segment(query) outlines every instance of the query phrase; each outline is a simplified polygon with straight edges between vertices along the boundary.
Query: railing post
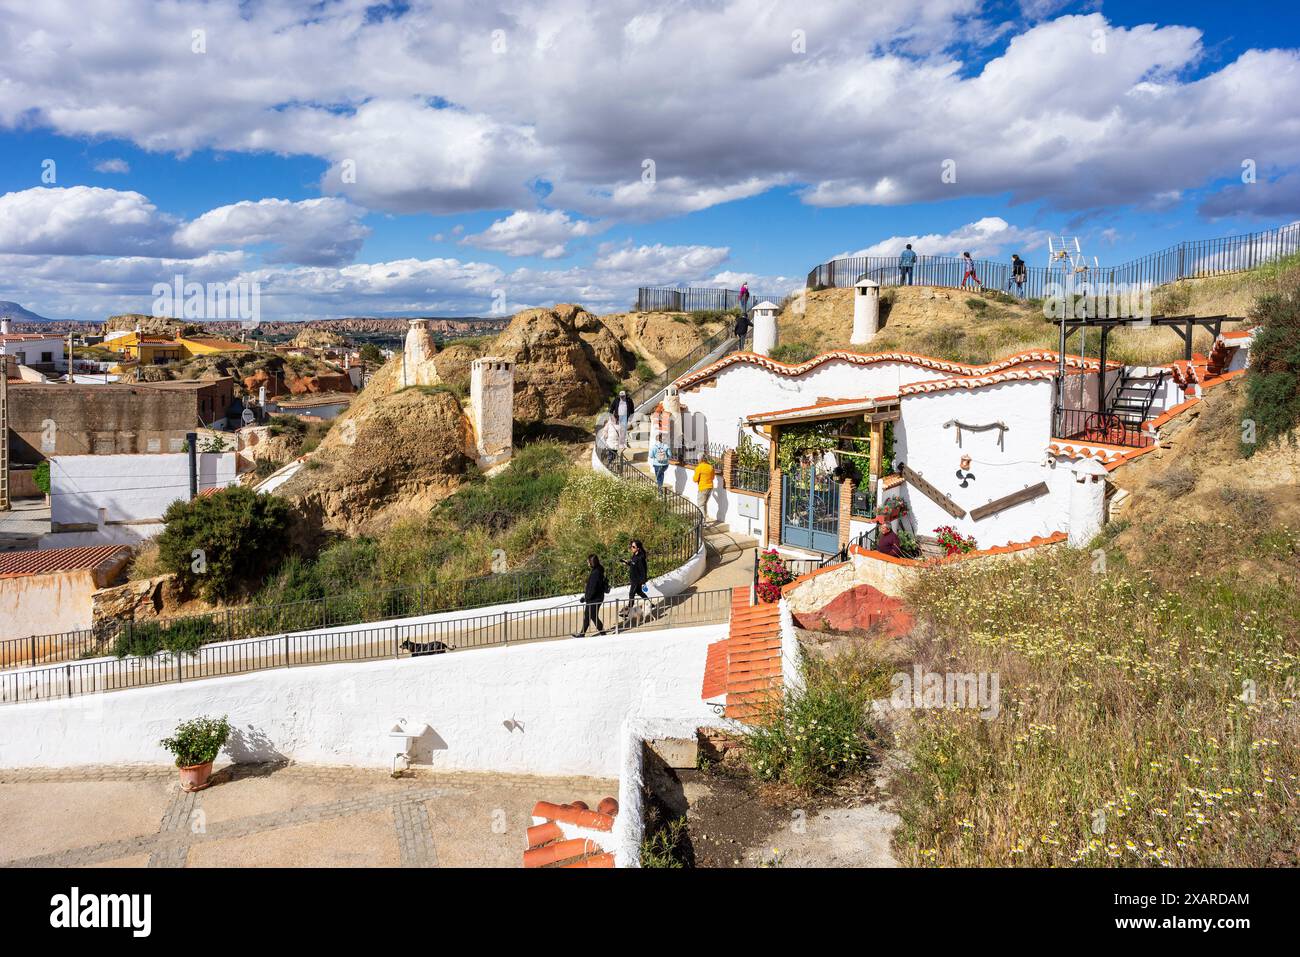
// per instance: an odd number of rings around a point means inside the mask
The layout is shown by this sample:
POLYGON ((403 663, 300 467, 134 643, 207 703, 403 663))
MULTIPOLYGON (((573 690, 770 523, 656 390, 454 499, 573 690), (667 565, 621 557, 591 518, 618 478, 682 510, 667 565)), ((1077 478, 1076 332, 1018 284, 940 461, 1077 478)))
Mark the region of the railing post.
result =
POLYGON ((507 611, 502 613, 503 622, 502 623, 502 631, 503 643, 507 645, 509 644, 509 612, 507 611))
POLYGON ((69 698, 73 696, 71 674, 70 665, 65 665, 65 674, 67 694, 69 698))
POLYGON ((30 636, 31 665, 35 666, 36 662, 36 640, 35 636, 30 636))

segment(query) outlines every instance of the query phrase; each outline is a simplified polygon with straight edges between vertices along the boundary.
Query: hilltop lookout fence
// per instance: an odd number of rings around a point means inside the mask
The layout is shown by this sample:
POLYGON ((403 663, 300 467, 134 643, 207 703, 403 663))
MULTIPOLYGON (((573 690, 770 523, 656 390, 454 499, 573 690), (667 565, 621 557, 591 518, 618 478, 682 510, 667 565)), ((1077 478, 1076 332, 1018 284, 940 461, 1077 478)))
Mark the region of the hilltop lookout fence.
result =
MULTIPOLYGON (((1117 266, 1092 267, 1073 275, 1073 283, 1087 282, 1092 288, 1158 286, 1181 280, 1231 274, 1260 267, 1300 253, 1300 222, 1248 234, 1184 242, 1117 266)), ((848 288, 867 277, 886 287, 901 285, 902 275, 897 255, 833 259, 812 269, 806 279, 808 289, 848 288)), ((963 258, 919 255, 912 271, 911 284, 959 288, 966 270, 963 258)), ((1027 265, 1024 293, 1028 298, 1042 298, 1052 283, 1063 284, 1068 274, 1060 268, 1027 265)), ((1012 264, 984 259, 974 260, 977 278, 984 289, 1009 291, 1012 264)))
MULTIPOLYGON (((739 308, 739 290, 718 288, 640 287, 637 292, 636 312, 664 312, 731 311, 739 308)), ((751 309, 756 304, 768 299, 779 306, 788 293, 763 293, 751 291, 749 304, 751 309)))

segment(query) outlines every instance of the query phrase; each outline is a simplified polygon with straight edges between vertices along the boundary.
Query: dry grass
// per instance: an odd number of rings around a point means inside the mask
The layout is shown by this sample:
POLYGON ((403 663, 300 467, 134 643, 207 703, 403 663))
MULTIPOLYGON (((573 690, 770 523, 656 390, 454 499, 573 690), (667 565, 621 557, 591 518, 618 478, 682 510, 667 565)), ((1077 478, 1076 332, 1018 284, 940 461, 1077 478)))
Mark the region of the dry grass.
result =
POLYGON ((968 710, 920 710, 901 733, 913 763, 900 782, 900 851, 909 863, 966 866, 1256 866, 1300 863, 1299 727, 1293 689, 1300 635, 1295 615, 1300 531, 1262 524, 1175 522, 1166 526, 1143 567, 1130 566, 1116 549, 1109 552, 1109 571, 1103 573, 1089 552, 1064 550, 1028 562, 945 567, 934 570, 908 596, 921 621, 914 659, 934 671, 991 671, 1000 674, 1001 710, 993 721, 968 710), (1215 543, 1220 570, 1202 572, 1195 561, 1210 542, 1215 543), (1240 571, 1248 554, 1258 570, 1251 575, 1240 571))

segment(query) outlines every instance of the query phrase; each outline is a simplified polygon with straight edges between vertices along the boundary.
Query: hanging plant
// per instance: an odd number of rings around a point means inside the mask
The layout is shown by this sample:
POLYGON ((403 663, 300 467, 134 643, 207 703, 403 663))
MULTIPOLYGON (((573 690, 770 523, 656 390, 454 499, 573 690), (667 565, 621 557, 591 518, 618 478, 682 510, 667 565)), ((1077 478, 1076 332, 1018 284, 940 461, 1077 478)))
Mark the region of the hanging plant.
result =
POLYGON ((818 457, 837 448, 838 442, 836 435, 840 423, 833 421, 783 427, 778 441, 777 458, 778 465, 786 474, 795 471, 801 461, 810 454, 818 457))
POLYGON ((876 517, 883 518, 890 522, 894 521, 909 513, 908 504, 898 496, 891 496, 879 505, 876 512, 876 517))

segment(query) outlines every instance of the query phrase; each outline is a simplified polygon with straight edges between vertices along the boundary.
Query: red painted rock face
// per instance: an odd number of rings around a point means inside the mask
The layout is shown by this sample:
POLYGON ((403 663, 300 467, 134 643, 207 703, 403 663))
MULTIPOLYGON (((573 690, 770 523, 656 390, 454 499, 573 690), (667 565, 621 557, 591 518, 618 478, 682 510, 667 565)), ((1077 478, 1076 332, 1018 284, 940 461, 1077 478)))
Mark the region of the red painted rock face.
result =
POLYGON ((863 584, 842 593, 821 609, 811 612, 795 613, 794 617, 801 627, 811 630, 853 631, 877 629, 890 638, 909 633, 914 624, 913 616, 908 612, 902 600, 887 595, 872 586, 863 584))

